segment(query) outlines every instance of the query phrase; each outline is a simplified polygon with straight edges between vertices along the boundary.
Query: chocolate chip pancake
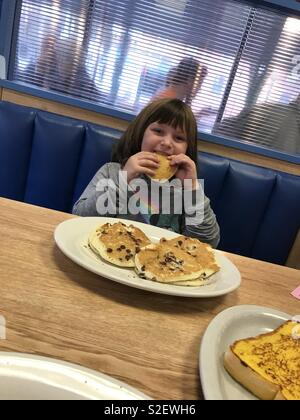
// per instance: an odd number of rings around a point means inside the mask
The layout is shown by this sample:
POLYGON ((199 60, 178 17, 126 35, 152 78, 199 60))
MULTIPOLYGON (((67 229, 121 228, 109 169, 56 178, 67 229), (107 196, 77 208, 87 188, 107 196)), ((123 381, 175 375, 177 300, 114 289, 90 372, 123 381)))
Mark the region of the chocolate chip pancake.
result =
POLYGON ((90 235, 88 240, 89 246, 92 250, 94 252, 106 261, 121 267, 131 268, 135 266, 134 259, 137 252, 143 247, 150 244, 151 242, 143 232, 138 228, 132 225, 127 225, 121 222, 119 222, 112 224, 108 223, 98 226, 90 235))
POLYGON ((216 263, 213 251, 209 245, 201 243, 200 241, 182 236, 176 238, 171 240, 162 239, 159 244, 146 246, 136 255, 135 259, 136 271, 140 277, 159 282, 184 286, 199 286, 212 282, 209 278, 220 269, 216 263))

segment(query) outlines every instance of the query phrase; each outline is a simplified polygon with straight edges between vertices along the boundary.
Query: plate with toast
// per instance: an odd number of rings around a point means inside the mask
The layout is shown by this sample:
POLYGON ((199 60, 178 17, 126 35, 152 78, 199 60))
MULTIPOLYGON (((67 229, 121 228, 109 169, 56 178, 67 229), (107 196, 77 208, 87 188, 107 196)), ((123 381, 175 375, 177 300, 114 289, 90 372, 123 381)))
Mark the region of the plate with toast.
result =
POLYGON ((241 277, 237 268, 221 251, 213 250, 210 246, 195 239, 186 237, 164 229, 138 222, 123 219, 100 217, 87 217, 83 218, 74 218, 66 221, 57 226, 54 236, 57 245, 63 253, 76 263, 90 271, 103 277, 132 287, 163 294, 188 297, 213 297, 226 294, 238 288, 241 282, 241 277))
POLYGON ((274 309, 252 305, 242 305, 230 308, 217 315, 209 325, 203 337, 200 350, 199 365, 202 386, 205 399, 210 400, 295 400, 300 399, 300 325, 291 315, 274 309))

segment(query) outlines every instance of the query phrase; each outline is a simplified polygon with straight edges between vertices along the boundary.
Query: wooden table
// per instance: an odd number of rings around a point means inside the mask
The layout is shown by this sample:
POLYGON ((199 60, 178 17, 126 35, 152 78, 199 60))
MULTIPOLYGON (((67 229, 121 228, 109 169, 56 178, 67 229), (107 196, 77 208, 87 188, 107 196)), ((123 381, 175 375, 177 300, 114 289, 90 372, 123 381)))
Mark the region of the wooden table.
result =
POLYGON ((290 292, 300 284, 300 271, 234 255, 227 254, 242 273, 242 285, 238 290, 222 297, 207 299, 184 298, 157 294, 128 287, 100 277, 78 266, 63 255, 54 243, 53 233, 57 224, 74 216, 0 198, 0 314, 7 319, 7 340, 0 340, 0 350, 30 353, 61 359, 88 367, 122 380, 156 399, 197 399, 202 398, 198 369, 198 357, 201 338, 206 328, 215 315, 229 307, 242 304, 253 304, 267 306, 293 314, 300 314, 300 301, 291 296, 290 292))

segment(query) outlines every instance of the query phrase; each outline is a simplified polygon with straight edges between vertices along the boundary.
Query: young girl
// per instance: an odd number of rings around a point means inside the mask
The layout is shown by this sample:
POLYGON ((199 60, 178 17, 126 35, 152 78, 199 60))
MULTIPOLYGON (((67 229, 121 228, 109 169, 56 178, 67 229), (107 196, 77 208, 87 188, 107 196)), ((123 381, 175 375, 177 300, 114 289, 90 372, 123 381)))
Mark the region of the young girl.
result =
POLYGON ((115 217, 138 221, 173 230, 179 234, 193 237, 217 247, 219 240, 219 227, 214 214, 197 178, 197 125, 193 114, 190 108, 179 99, 160 99, 149 104, 136 118, 130 125, 120 140, 113 154, 113 162, 104 165, 96 174, 73 208, 73 213, 82 216, 100 216, 115 217), (171 204, 167 212, 162 202, 162 197, 166 196, 166 188, 170 194, 171 189, 160 184, 161 191, 159 199, 147 196, 145 201, 144 195, 140 192, 139 201, 140 205, 137 211, 133 211, 128 205, 137 191, 134 187, 136 181, 146 182, 150 190, 154 183, 157 191, 157 183, 150 179, 158 165, 158 159, 155 152, 167 155, 171 166, 178 168, 173 178, 177 181, 174 196, 170 198, 171 204), (200 190, 204 202, 201 211, 191 211, 191 204, 183 204, 180 214, 175 209, 184 194, 190 194, 194 205, 200 190), (110 204, 103 215, 104 200, 110 204), (141 204, 146 203, 146 208, 141 204), (126 190, 124 195, 124 184, 126 190))

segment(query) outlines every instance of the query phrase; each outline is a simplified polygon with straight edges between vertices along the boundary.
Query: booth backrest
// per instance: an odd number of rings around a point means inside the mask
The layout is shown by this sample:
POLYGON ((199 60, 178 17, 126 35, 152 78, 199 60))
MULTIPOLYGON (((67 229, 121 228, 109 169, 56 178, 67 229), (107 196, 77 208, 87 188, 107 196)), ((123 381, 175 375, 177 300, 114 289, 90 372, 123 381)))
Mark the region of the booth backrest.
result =
MULTIPOLYGON (((0 102, 0 196, 70 213, 73 204, 77 199, 98 169, 110 159, 112 144, 122 135, 119 131, 66 117, 5 102, 0 102)), ((221 240, 219 248, 231 252, 280 264, 285 263, 300 226, 300 177, 263 168, 205 153, 199 153, 200 177, 204 179, 206 195, 211 199, 212 207, 216 213, 221 230, 221 240)))

